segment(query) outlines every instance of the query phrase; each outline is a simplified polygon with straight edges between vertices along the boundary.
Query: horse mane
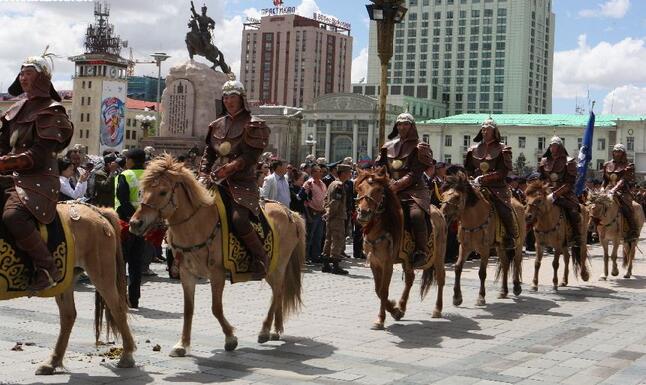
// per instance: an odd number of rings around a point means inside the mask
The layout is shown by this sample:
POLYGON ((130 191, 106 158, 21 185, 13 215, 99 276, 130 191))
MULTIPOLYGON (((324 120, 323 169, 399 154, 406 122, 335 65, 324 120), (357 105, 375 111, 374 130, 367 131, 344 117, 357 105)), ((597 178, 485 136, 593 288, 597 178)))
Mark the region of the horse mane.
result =
POLYGON ((213 203, 213 198, 209 192, 196 178, 192 171, 185 167, 182 162, 177 162, 170 154, 164 153, 148 163, 142 177, 141 184, 143 190, 156 185, 159 179, 166 177, 178 178, 185 186, 190 193, 193 199, 195 199, 201 204, 208 205, 213 203))
POLYGON ((462 194, 466 194, 466 199, 465 203, 466 207, 471 207, 475 205, 479 199, 478 195, 474 189, 471 185, 466 175, 463 171, 458 171, 456 174, 450 175, 446 179, 445 190, 452 189, 457 192, 462 194))
POLYGON ((545 195, 549 194, 548 186, 544 184, 540 181, 536 181, 528 184, 528 185, 525 192, 526 196, 532 196, 536 194, 540 194, 545 195))
POLYGON ((612 199, 610 195, 609 195, 604 191, 591 191, 588 199, 590 203, 596 204, 600 204, 606 206, 610 205, 612 203, 612 199))
POLYGON ((393 250, 397 253, 399 252, 403 238, 404 224, 403 212, 400 201, 396 194, 390 189, 390 179, 386 173, 381 174, 378 170, 360 173, 355 182, 355 186, 357 186, 367 181, 369 184, 371 179, 373 183, 377 183, 382 186, 385 196, 384 211, 381 215, 382 221, 384 217, 389 223, 387 227, 391 232, 393 239, 393 250))

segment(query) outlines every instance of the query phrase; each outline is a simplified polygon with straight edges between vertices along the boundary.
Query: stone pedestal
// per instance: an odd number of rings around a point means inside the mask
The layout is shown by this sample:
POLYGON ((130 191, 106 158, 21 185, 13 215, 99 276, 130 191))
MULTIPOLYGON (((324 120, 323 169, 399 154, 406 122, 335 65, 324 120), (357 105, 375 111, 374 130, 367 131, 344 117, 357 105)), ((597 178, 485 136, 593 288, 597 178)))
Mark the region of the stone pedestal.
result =
POLYGON ((139 144, 143 147, 149 145, 153 146, 157 153, 168 152, 174 155, 185 153, 190 149, 196 146, 202 150, 209 126, 221 112, 222 86, 229 79, 226 74, 215 71, 205 64, 190 60, 182 64, 171 68, 166 80, 161 102, 161 115, 160 136, 144 138, 139 144))

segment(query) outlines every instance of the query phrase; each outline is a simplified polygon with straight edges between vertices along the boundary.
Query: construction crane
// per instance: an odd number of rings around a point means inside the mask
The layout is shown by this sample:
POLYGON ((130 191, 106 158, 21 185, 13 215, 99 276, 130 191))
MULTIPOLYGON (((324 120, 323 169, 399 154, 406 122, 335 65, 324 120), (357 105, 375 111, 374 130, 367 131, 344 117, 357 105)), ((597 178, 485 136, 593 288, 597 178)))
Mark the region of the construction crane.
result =
POLYGON ((151 61, 134 59, 133 50, 131 47, 129 50, 129 56, 127 70, 127 76, 129 77, 134 76, 135 65, 138 64, 157 64, 157 60, 149 60, 151 61))

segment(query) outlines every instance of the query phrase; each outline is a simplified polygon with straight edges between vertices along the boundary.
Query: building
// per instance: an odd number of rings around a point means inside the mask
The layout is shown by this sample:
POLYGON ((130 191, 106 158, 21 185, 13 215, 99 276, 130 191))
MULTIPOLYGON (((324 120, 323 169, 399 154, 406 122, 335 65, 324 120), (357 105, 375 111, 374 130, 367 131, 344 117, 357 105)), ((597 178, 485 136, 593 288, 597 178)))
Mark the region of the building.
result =
MULTIPOLYGON (((379 103, 377 98, 351 93, 342 93, 340 94, 329 94, 320 96, 303 109, 303 123, 301 133, 301 145, 309 149, 307 153, 314 154, 318 157, 325 157, 329 162, 341 160, 349 156, 355 161, 373 159, 378 152, 379 103)), ((397 116, 404 111, 400 106, 386 105, 386 134, 388 134, 397 116)))
POLYGON ((315 98, 323 94, 351 92, 352 39, 349 24, 316 13, 312 19, 293 14, 296 8, 291 7, 265 9, 266 15, 259 20, 249 19, 245 23, 242 37, 240 78, 246 89, 250 100, 255 100, 262 104, 269 104, 299 107, 312 103, 315 98))
MULTIPOLYGON (((149 76, 128 76, 127 93, 127 97, 138 100, 149 101, 156 101, 157 99, 158 78, 149 76)), ((165 90, 165 79, 162 78, 160 84, 160 90, 165 90)))
POLYGON ((85 39, 85 54, 75 56, 68 58, 75 63, 75 72, 73 76, 73 87, 72 110, 71 119, 75 127, 72 143, 84 146, 87 154, 100 154, 106 150, 122 150, 125 145, 127 74, 128 61, 120 56, 122 45, 120 38, 113 34, 114 28, 108 21, 110 7, 106 4, 97 2, 94 10, 95 24, 88 26, 85 39))
MULTIPOLYGON (((492 116, 499 128, 504 142, 512 147, 514 166, 518 166, 521 154, 526 167, 535 168, 549 145, 550 138, 557 135, 563 139, 565 147, 571 157, 577 157, 584 130, 588 121, 588 115, 561 114, 550 115, 532 114, 505 114, 492 116)), ((612 147, 619 142, 626 144, 629 159, 635 162, 637 172, 642 175, 646 174, 646 115, 596 115, 591 168, 597 170, 611 157, 612 147)), ((418 123, 417 127, 422 139, 431 145, 435 158, 439 161, 462 164, 467 150, 473 144, 472 139, 477 135, 483 121, 488 118, 489 114, 462 114, 418 123)))
MULTIPOLYGON (((407 0, 408 11, 404 21, 395 27, 394 52, 389 68, 389 94, 445 101, 448 108, 448 115, 458 115, 464 113, 534 113, 549 114, 552 110, 552 76, 554 52, 555 15, 552 11, 552 0, 407 0)), ((368 84, 380 84, 380 66, 377 54, 377 41, 376 22, 371 22, 369 43, 368 84)))
MULTIPOLYGON (((416 121, 441 118, 446 116, 446 104, 441 101, 402 95, 387 95, 387 104, 398 106, 411 113, 415 117, 416 121)), ((377 98, 379 97, 380 86, 358 83, 352 85, 352 92, 356 94, 360 94, 377 98)))
POLYGON ((303 114, 300 108, 281 106, 264 106, 251 106, 251 112, 255 117, 264 121, 271 130, 268 147, 266 147, 265 151, 271 152, 293 164, 299 164, 307 154, 299 139, 301 132, 303 114))

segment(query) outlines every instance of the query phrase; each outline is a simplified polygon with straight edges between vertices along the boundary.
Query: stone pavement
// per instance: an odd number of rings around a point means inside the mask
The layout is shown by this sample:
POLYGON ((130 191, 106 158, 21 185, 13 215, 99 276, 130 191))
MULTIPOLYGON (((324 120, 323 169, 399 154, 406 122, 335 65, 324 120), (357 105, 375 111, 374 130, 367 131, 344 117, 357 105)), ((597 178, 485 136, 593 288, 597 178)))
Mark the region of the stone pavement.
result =
MULTIPOLYGON (((209 284, 198 284, 191 355, 184 358, 171 358, 167 354, 180 336, 182 317, 182 292, 179 283, 167 280, 161 264, 151 266, 161 275, 147 281, 142 290, 141 309, 131 312, 130 322, 138 345, 136 369, 117 369, 114 361, 97 356, 109 348, 94 346, 92 322, 94 302, 92 287, 79 285, 76 294, 78 316, 65 360, 65 369, 50 377, 33 376, 38 363, 49 355, 58 332, 58 312, 53 299, 19 299, 3 302, 0 308, 0 383, 143 384, 179 383, 292 384, 309 382, 327 384, 522 384, 611 384, 624 385, 646 383, 646 264, 641 256, 634 269, 636 276, 629 280, 613 277, 607 282, 597 281, 601 269, 600 248, 593 247, 592 278, 587 284, 570 277, 570 286, 555 293, 551 290, 552 256, 547 256, 542 264, 541 285, 537 294, 528 291, 533 271, 533 256, 527 256, 524 265, 524 291, 519 298, 497 299, 497 284, 493 283, 494 265, 490 266, 486 307, 474 307, 477 294, 477 262, 469 262, 463 276, 464 305, 456 309, 451 300, 454 274, 449 266, 442 319, 431 319, 436 289, 420 304, 417 283, 405 319, 396 323, 389 315, 385 332, 369 330, 378 310, 370 269, 351 260, 351 275, 343 277, 308 270, 304 277, 304 309, 287 321, 284 340, 258 345, 255 340, 269 302, 269 287, 263 283, 246 283, 225 287, 225 314, 236 328, 240 344, 235 352, 224 352, 224 339, 217 321, 211 316, 209 284), (19 351, 10 350, 18 342, 33 342, 19 351), (152 351, 155 344, 161 345, 161 352, 152 351)), ((397 299, 403 286, 399 269, 393 277, 391 297, 397 299)))

